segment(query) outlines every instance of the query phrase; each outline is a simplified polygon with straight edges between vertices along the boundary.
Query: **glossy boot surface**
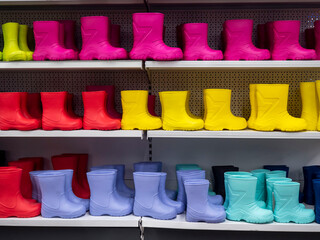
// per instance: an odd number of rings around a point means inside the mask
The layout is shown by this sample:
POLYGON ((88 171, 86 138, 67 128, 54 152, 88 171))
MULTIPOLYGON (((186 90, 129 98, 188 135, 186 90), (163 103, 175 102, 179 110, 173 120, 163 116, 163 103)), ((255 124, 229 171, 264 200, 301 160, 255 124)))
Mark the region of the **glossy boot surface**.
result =
POLYGON ((19 25, 19 30, 18 41, 20 50, 24 51, 26 55, 26 60, 29 61, 33 60, 33 52, 29 49, 27 41, 28 27, 27 25, 19 25))
POLYGON ((266 208, 273 211, 274 201, 273 199, 274 185, 275 182, 291 182, 292 180, 291 178, 279 177, 273 177, 275 178, 270 178, 266 180, 267 196, 267 202, 266 200, 267 205, 266 208))

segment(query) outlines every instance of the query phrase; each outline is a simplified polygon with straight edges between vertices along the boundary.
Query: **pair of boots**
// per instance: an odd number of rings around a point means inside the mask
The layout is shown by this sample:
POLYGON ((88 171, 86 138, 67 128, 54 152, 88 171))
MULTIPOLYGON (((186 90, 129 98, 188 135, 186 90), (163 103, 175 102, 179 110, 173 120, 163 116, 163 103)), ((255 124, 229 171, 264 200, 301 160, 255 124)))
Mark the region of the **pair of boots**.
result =
POLYGON ((251 113, 250 117, 248 121, 248 127, 255 130, 262 131, 272 131, 276 130, 285 131, 302 131, 307 129, 307 123, 304 119, 292 117, 288 112, 287 109, 289 86, 288 84, 250 84, 250 97, 251 113))
POLYGON ((174 201, 168 197, 165 190, 165 186, 166 178, 167 174, 162 172, 134 172, 133 174, 135 190, 135 194, 133 210, 133 214, 137 216, 147 217, 151 217, 157 219, 166 220, 175 218, 177 214, 183 213, 185 209, 184 203, 178 201, 174 201))
POLYGON ((33 52, 29 49, 27 40, 28 38, 28 26, 26 25, 21 25, 18 23, 13 22, 9 22, 2 25, 2 29, 4 41, 4 45, 2 57, 0 60, 3 59, 3 61, 31 61, 33 58, 33 52))
POLYGON ((21 183, 22 169, 15 167, 0 167, 0 187, 1 191, 0 198, 0 218, 14 217, 25 218, 34 217, 39 215, 41 211, 41 205, 38 203, 36 203, 32 200, 24 198, 21 193, 21 183))
POLYGON ((182 46, 181 47, 183 50, 183 60, 187 60, 191 61, 198 60, 219 60, 223 59, 223 53, 219 50, 215 50, 211 49, 208 45, 208 23, 188 23, 177 26, 177 30, 178 40, 182 46))
POLYGON ((72 169, 65 169, 56 171, 52 170, 31 172, 30 174, 33 180, 38 198, 38 201, 41 202, 41 213, 42 217, 47 218, 59 217, 62 218, 76 218, 84 215, 88 208, 90 202, 86 199, 81 199, 75 196, 73 192, 71 187, 72 183, 74 174, 72 169))
POLYGON ((105 165, 93 167, 89 170, 93 171, 103 169, 115 169, 117 170, 116 179, 116 188, 119 193, 120 194, 126 197, 133 198, 134 196, 134 190, 128 187, 125 183, 125 165, 119 164, 115 165, 105 165))
POLYGON ((71 169, 73 170, 72 187, 73 191, 77 197, 85 199, 88 199, 90 196, 90 190, 86 174, 87 170, 88 162, 88 154, 72 154, 68 153, 68 154, 57 155, 51 157, 52 165, 54 170, 71 169))
POLYGON ((0 130, 9 130, 13 129, 20 130, 32 130, 37 129, 41 127, 41 108, 39 103, 40 101, 40 95, 36 93, 31 94, 24 92, 2 92, 0 95, 0 103, 1 107, 0 112, 0 130))
POLYGON ((39 170, 43 170, 43 158, 41 157, 27 157, 25 158, 21 158, 16 161, 14 161, 8 162, 8 166, 12 166, 23 169, 22 170, 21 181, 21 188, 20 190, 23 197, 27 199, 34 199, 33 196, 33 190, 31 180, 29 174, 32 171, 39 170))
POLYGON ((258 25, 258 38, 259 46, 265 47, 269 49, 271 54, 272 60, 301 60, 316 59, 316 51, 312 49, 308 49, 301 47, 299 42, 300 28, 300 21, 294 20, 285 20, 283 21, 279 21, 269 22, 265 24, 258 25))
POLYGON ((133 199, 120 194, 119 193, 116 186, 117 176, 117 169, 99 169, 87 173, 89 183, 91 192, 90 201, 90 214, 94 216, 108 215, 115 216, 123 216, 128 215, 132 213, 133 203, 133 199))
POLYGON ((313 179, 320 179, 320 165, 315 165, 311 166, 305 166, 303 167, 304 185, 303 193, 304 195, 304 202, 310 205, 314 205, 315 201, 315 197, 314 190, 312 183, 313 179))
POLYGON ((52 60, 56 61, 65 60, 74 60, 78 59, 78 50, 75 44, 74 36, 75 26, 75 21, 69 20, 62 20, 60 21, 35 21, 33 24, 34 29, 35 43, 36 43, 33 58, 36 61, 52 60))

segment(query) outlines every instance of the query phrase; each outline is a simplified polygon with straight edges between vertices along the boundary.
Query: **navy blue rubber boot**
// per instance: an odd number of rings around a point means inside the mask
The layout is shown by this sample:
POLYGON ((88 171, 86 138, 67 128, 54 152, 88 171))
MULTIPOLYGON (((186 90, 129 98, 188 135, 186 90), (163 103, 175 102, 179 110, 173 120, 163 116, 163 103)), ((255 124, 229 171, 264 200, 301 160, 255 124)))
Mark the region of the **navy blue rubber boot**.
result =
POLYGON ((214 189, 213 189, 216 194, 221 195, 224 199, 225 197, 225 188, 224 173, 230 171, 239 171, 239 168, 232 165, 226 165, 224 166, 212 166, 212 170, 214 182, 213 183, 214 189))
POLYGON ((315 177, 314 174, 319 171, 320 171, 320 166, 318 165, 314 165, 310 166, 305 166, 303 167, 304 183, 304 191, 303 189, 304 197, 304 202, 310 205, 313 205, 314 203, 314 193, 312 183, 313 178, 315 177))
POLYGON ((264 165, 263 168, 271 171, 277 170, 281 170, 286 171, 286 176, 288 179, 289 171, 289 167, 285 165, 264 165))
POLYGON ((315 214, 315 221, 318 223, 320 223, 320 179, 313 179, 313 186, 315 197, 315 204, 314 208, 315 214))

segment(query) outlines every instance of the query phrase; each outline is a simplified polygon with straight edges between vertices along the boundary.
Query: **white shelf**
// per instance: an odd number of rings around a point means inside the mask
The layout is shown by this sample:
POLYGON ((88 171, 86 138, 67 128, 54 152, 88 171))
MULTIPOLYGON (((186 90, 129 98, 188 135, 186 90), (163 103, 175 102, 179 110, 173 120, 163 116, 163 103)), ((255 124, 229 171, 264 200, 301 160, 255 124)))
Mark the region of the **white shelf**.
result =
POLYGON ((320 132, 315 131, 295 132, 282 132, 278 131, 270 132, 265 132, 249 130, 235 131, 208 131, 204 130, 194 131, 174 131, 154 130, 150 130, 146 132, 148 138, 214 138, 221 139, 219 138, 236 139, 320 139, 320 132))
POLYGON ((9 70, 143 70, 143 62, 140 60, 121 60, 101 61, 97 60, 87 61, 75 60, 73 61, 26 61, 4 62, 0 62, 0 71, 9 70))
POLYGON ((108 131, 88 130, 84 130, 62 131, 58 130, 48 131, 42 130, 22 131, 14 130, 10 130, 8 131, 0 131, 0 138, 3 137, 115 137, 113 138, 120 137, 130 137, 143 138, 144 134, 145 133, 141 130, 114 130, 108 131))
POLYGON ((233 231, 261 231, 284 232, 320 232, 320 225, 316 223, 306 224, 282 223, 276 223, 276 222, 265 224, 253 224, 244 222, 226 221, 222 223, 215 223, 193 222, 185 222, 185 214, 181 214, 172 220, 158 220, 150 218, 143 217, 142 222, 143 227, 148 228, 159 228, 174 229, 197 230, 210 230, 233 231))
POLYGON ((0 5, 73 5, 102 4, 144 4, 142 0, 0 0, 0 5))
POLYGON ((320 68, 320 61, 315 60, 311 61, 258 61, 228 61, 223 60, 219 61, 145 61, 145 69, 148 71, 159 71, 163 70, 167 71, 169 70, 173 71, 192 70, 207 70, 236 69, 283 69, 283 68, 292 70, 296 69, 307 68, 307 69, 314 68, 320 68))
POLYGON ((141 218, 133 215, 130 215, 122 217, 102 216, 92 216, 87 213, 85 216, 78 218, 71 219, 51 218, 44 218, 40 216, 32 218, 0 218, 0 226, 17 226, 46 227, 138 227, 138 222, 141 218))

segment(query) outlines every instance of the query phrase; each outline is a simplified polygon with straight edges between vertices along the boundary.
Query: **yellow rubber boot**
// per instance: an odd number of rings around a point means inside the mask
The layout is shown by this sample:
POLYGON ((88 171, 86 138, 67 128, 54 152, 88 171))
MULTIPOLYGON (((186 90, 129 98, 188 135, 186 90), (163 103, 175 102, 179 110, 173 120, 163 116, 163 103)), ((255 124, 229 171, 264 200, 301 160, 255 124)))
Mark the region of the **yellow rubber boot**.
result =
POLYGON ((255 121, 257 116, 257 111, 256 94, 256 84, 250 84, 250 91, 249 95, 250 99, 251 113, 249 118, 247 122, 248 127, 252 129, 255 129, 254 124, 255 121))
POLYGON ((315 82, 301 82, 300 84, 300 88, 302 103, 302 111, 301 118, 305 120, 307 124, 307 126, 306 130, 313 131, 317 130, 318 120, 318 102, 316 90, 316 86, 315 82))
POLYGON ((19 23, 10 22, 2 25, 3 35, 4 40, 3 57, 3 61, 26 61, 27 57, 25 52, 20 50, 19 46, 18 45, 18 41, 19 23))
POLYGON ((191 117, 187 111, 187 107, 188 91, 167 91, 163 92, 159 92, 162 110, 162 114, 163 130, 198 130, 203 128, 204 124, 203 120, 198 118, 191 117))
POLYGON ((121 91, 121 98, 123 113, 121 123, 121 128, 124 130, 134 130, 132 129, 147 130, 158 129, 162 127, 161 118, 153 116, 149 113, 147 105, 148 103, 148 91, 140 90, 128 90, 126 91, 121 91))
POLYGON ((244 129, 248 126, 245 118, 239 117, 234 116, 231 112, 230 108, 231 100, 231 90, 227 89, 204 89, 204 94, 205 116, 204 119, 205 129, 210 130, 217 131, 225 129, 232 130, 239 130, 244 129))
MULTIPOLYGON (((320 105, 320 80, 318 80, 314 83, 316 83, 316 87, 317 99, 317 103, 319 107, 320 105)), ((317 130, 320 131, 320 115, 318 115, 318 117, 317 130)), ((320 114, 320 111, 317 113, 320 114)))
POLYGON ((33 53, 29 48, 27 42, 28 26, 26 25, 19 25, 19 32, 18 41, 20 50, 24 51, 26 55, 27 61, 29 61, 33 60, 33 53))
POLYGON ((2 61, 3 55, 1 51, 0 54, 0 61, 2 61))
POLYGON ((257 113, 257 117, 254 125, 256 130, 265 131, 281 130, 282 131, 301 131, 306 129, 307 125, 306 121, 304 119, 292 117, 288 112, 287 109, 289 86, 288 84, 257 84, 256 87, 257 113))

